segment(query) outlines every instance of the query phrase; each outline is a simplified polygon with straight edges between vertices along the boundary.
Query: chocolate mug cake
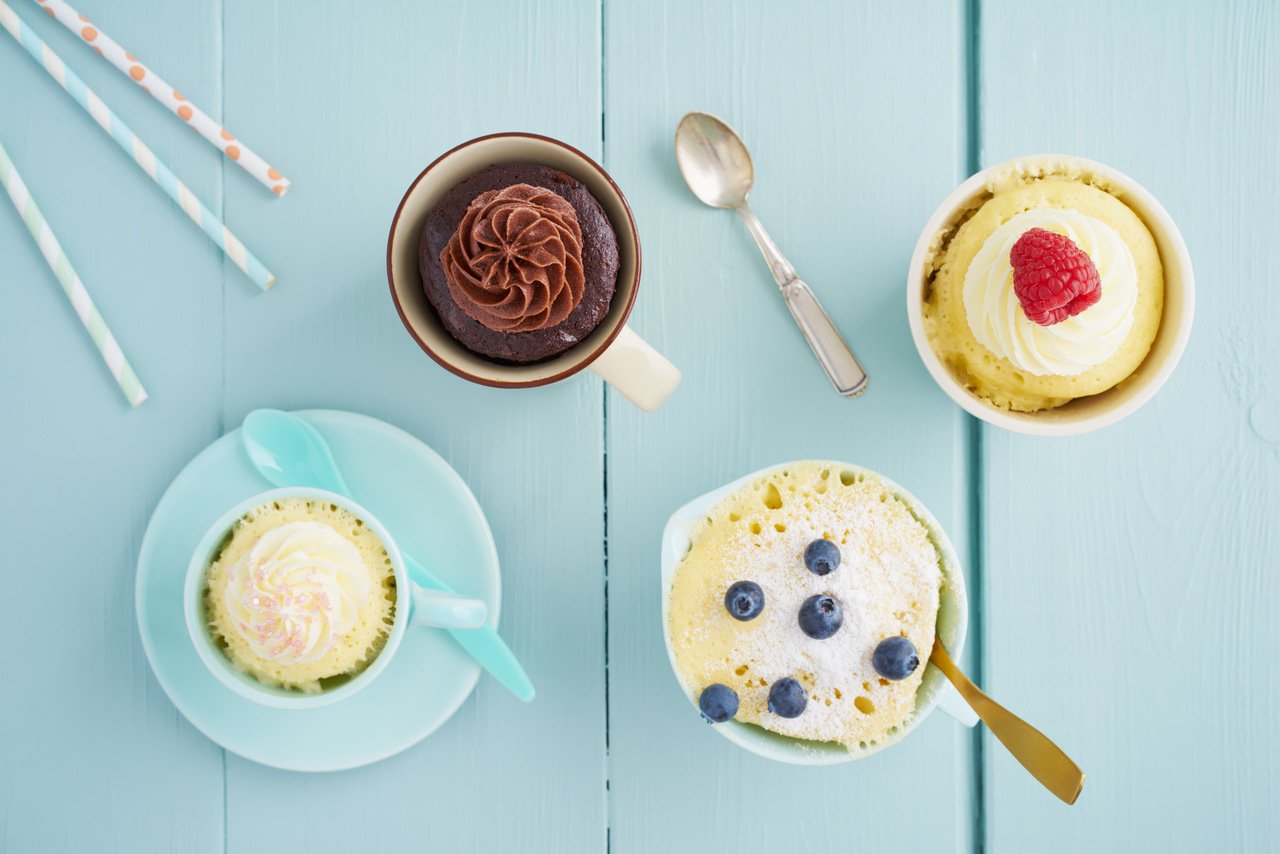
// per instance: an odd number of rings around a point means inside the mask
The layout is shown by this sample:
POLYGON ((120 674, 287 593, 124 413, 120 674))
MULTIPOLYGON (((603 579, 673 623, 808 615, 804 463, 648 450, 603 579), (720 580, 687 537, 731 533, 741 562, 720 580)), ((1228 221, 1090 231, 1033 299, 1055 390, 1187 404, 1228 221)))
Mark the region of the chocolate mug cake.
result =
POLYGON ((618 239, 602 206, 584 185, 563 171, 530 162, 490 165, 453 186, 429 213, 419 242, 419 270, 425 292, 446 330, 469 350, 499 362, 535 363, 563 352, 587 337, 606 317, 615 292, 620 261, 618 239))

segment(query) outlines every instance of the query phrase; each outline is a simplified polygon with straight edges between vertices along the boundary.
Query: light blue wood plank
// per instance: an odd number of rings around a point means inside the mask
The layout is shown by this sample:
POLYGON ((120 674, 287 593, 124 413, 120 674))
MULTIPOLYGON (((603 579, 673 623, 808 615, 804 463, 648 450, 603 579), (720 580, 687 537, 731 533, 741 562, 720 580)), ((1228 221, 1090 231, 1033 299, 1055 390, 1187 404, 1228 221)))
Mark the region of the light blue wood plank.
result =
POLYGON ((927 503, 965 547, 962 420, 931 384, 912 347, 903 310, 904 270, 918 230, 937 201, 959 180, 962 161, 963 34, 961 4, 821 4, 800 9, 780 3, 606 4, 606 161, 632 202, 644 244, 645 278, 632 323, 685 371, 684 383, 661 411, 646 416, 612 394, 608 411, 609 539, 610 811, 613 851, 787 851, 799 844, 813 850, 970 850, 973 842, 971 735, 940 715, 892 751, 838 768, 793 768, 749 756, 711 731, 688 705, 668 667, 659 620, 658 544, 665 517, 687 499, 761 466, 799 458, 826 457, 861 463, 900 481, 927 503), (851 402, 836 396, 799 336, 741 223, 730 213, 702 208, 685 189, 674 162, 671 138, 680 115, 694 108, 721 114, 745 136, 758 166, 754 209, 853 343, 872 376, 869 393, 851 402))
MULTIPOLYGON (((0 703, 0 851, 222 851, 222 764, 220 751, 193 729, 170 704, 150 673, 134 627, 133 570, 145 523, 163 488, 188 458, 219 432, 221 371, 221 257, 181 213, 5 33, 0 36, 0 135, 152 396, 130 412, 6 198, 0 205, 0 472, 0 532, 7 551, 0 564, 8 606, 0 627, 0 643, 8 652, 0 703)), ((81 9, 192 96, 214 106, 219 102, 218 8, 197 3, 178 8, 157 1, 113 6, 98 0, 82 0, 81 9)), ((221 188, 217 154, 30 2, 14 2, 15 9, 216 210, 221 188)))
POLYGON ((227 177, 229 216, 242 233, 261 236, 280 283, 266 296, 227 278, 227 423, 236 423, 254 406, 327 406, 360 410, 404 427, 436 448, 468 481, 489 516, 501 554, 504 586, 502 632, 525 663, 539 693, 532 705, 522 705, 489 678, 441 731, 404 755, 362 770, 316 777, 280 773, 228 756, 228 844, 235 853, 317 846, 316 850, 601 850, 605 845, 602 397, 599 381, 585 375, 550 389, 521 392, 480 388, 448 375, 425 356, 404 332, 392 306, 385 278, 386 231, 404 188, 435 156, 466 138, 498 130, 532 130, 559 136, 589 152, 600 152, 599 12, 597 3, 504 4, 487 9, 471 4, 388 3, 372 8, 248 2, 229 3, 226 21, 226 119, 295 182, 288 195, 277 201, 232 168, 227 177), (282 809, 307 815, 306 823, 280 822, 282 809))
POLYGON ((1272 663, 1280 652, 1273 612, 1280 595, 1277 567, 1280 467, 1280 349, 1274 329, 1280 310, 1272 269, 1275 202, 1280 186, 1275 147, 1280 76, 1280 9, 1269 3, 1172 4, 1084 2, 1068 6, 991 0, 982 7, 984 161, 1046 150, 1073 152, 1110 163, 1145 183, 1178 221, 1189 246, 1199 283, 1195 328, 1182 365, 1158 398, 1123 424, 1078 440, 1044 441, 992 431, 986 435, 987 683, 993 693, 1062 742, 1089 774, 1085 792, 1071 810, 1041 792, 993 740, 988 742, 988 851, 1273 851, 1280 833, 1277 718, 1280 688, 1272 663))
MULTIPOLYGON (((441 850, 600 850, 610 818, 615 850, 775 850, 796 837, 880 847, 968 850, 973 839, 970 740, 939 718, 892 752, 846 769, 789 770, 742 755, 693 719, 666 665, 657 618, 656 538, 668 511, 688 497, 756 466, 804 455, 839 456, 880 469, 921 495, 965 546, 963 423, 920 369, 901 318, 901 275, 917 226, 962 173, 962 32, 958 5, 790 10, 745 4, 607 4, 607 162, 631 198, 644 235, 647 273, 634 325, 685 369, 686 383, 663 411, 647 417, 609 396, 611 756, 605 758, 601 553, 601 385, 588 377, 542 392, 504 393, 465 386, 420 357, 391 312, 381 268, 385 229, 404 184, 437 152, 468 135, 507 127, 548 132, 600 155, 600 12, 594 2, 486 10, 381 6, 378 17, 339 7, 235 3, 227 13, 226 122, 297 182, 285 200, 274 200, 28 3, 16 7, 217 211, 226 182, 228 221, 282 278, 277 291, 260 297, 19 50, 0 40, 0 133, 153 395, 140 411, 127 412, 15 216, 0 209, 0 441, 4 447, 0 516, 11 553, 0 573, 26 607, 0 623, 0 645, 19 650, 48 630, 38 617, 57 608, 62 617, 40 660, 11 659, 0 733, 0 787, 0 850, 261 850, 295 842, 267 809, 300 809, 314 819, 301 840, 321 847, 405 846, 406 826, 349 822, 353 810, 412 816, 441 850), (439 734, 405 755, 365 770, 314 777, 276 773, 230 757, 224 837, 222 753, 184 723, 151 678, 133 629, 132 575, 139 539, 159 492, 188 457, 255 405, 348 407, 384 417, 433 443, 469 480, 489 513, 505 559, 505 631, 540 686, 539 701, 522 708, 489 681, 439 734), (696 207, 670 162, 670 129, 692 107, 720 111, 745 133, 761 167, 757 209, 858 347, 874 377, 869 397, 849 403, 831 397, 733 218, 696 207), (945 809, 932 821, 898 821, 904 791, 945 809), (73 579, 74 596, 45 578, 73 579)), ((1093 437, 1051 443, 986 433, 988 687, 1067 746, 1091 774, 1085 796, 1070 812, 1039 791, 994 741, 987 744, 987 846, 992 850, 1265 850, 1276 835, 1277 682, 1265 665, 1280 649, 1268 625, 1275 581, 1280 380, 1271 326, 1279 311, 1264 252, 1280 171, 1274 164, 1277 12, 1257 1, 1196 9, 1098 4, 1053 11, 993 0, 983 4, 985 162, 1045 148, 1074 151, 1113 163, 1148 184, 1182 223, 1202 281, 1197 329, 1182 369, 1156 402, 1125 424, 1093 437), (1089 534, 1062 554, 1041 546, 1061 534, 1047 500, 1083 510, 1089 534)), ((215 115, 222 110, 221 9, 82 1, 82 9, 215 115)))

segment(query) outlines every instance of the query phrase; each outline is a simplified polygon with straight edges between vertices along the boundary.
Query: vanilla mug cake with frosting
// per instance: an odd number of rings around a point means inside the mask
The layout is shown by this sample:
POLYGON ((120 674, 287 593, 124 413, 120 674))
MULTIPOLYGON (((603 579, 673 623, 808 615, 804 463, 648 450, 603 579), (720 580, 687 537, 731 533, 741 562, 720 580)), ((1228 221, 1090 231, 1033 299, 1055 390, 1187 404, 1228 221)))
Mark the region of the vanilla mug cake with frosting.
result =
POLYGON ((928 286, 923 309, 924 330, 940 360, 973 393, 1000 409, 1028 412, 1052 409, 1075 399, 1100 394, 1124 382, 1147 357, 1160 327, 1164 300, 1164 270, 1156 242, 1140 215, 1124 201, 1124 192, 1099 171, 1067 158, 1015 162, 990 172, 984 193, 937 235, 924 258, 928 286))
POLYGON ((254 507, 235 524, 227 543, 208 570, 204 595, 209 631, 230 662, 264 683, 307 693, 318 693, 326 683, 353 677, 366 668, 384 646, 395 618, 396 584, 390 558, 378 536, 347 508, 313 498, 283 498, 254 507))
POLYGON ((387 530, 366 509, 346 498, 324 490, 286 488, 251 496, 226 512, 204 535, 189 562, 184 592, 186 622, 195 650, 208 670, 228 688, 250 701, 277 708, 312 708, 341 700, 366 686, 388 665, 409 627, 421 626, 463 630, 480 628, 488 618, 485 602, 417 584, 410 579, 400 552, 387 530))

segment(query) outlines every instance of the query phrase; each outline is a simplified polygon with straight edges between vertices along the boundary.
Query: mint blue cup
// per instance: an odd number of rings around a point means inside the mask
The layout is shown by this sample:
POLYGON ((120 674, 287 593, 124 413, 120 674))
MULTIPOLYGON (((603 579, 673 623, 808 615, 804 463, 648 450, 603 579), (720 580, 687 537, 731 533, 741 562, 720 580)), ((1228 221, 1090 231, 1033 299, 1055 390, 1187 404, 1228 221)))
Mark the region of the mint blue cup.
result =
POLYGON ((390 664, 409 628, 478 629, 487 620, 487 607, 482 601, 422 587, 410 580, 395 540, 376 517, 356 502, 326 490, 288 487, 261 492, 236 504, 214 522, 200 540, 189 562, 183 593, 185 619, 189 636, 203 664, 226 688, 254 703, 278 709, 306 709, 322 707, 349 698, 372 682, 390 664), (394 623, 383 649, 363 671, 340 684, 312 695, 263 683, 236 666, 217 646, 209 632, 204 597, 206 572, 229 537, 235 523, 250 510, 266 502, 287 498, 313 499, 343 507, 365 523, 380 539, 391 561, 396 585, 394 623))

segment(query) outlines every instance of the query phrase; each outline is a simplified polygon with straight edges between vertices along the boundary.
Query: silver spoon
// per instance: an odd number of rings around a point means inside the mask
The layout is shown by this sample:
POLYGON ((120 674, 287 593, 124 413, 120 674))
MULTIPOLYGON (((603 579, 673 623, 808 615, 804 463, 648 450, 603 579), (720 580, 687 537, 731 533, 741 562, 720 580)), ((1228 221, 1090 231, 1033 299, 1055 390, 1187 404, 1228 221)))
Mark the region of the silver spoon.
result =
POLYGON ((733 209, 743 218, 766 261, 790 312, 838 394, 853 398, 867 389, 868 376, 833 322, 809 287, 801 280, 748 206, 747 199, 754 180, 753 164, 745 144, 729 126, 717 117, 701 112, 691 112, 684 116, 677 128, 675 139, 676 156, 682 175, 693 194, 708 206, 733 209))

